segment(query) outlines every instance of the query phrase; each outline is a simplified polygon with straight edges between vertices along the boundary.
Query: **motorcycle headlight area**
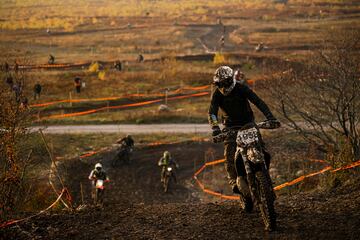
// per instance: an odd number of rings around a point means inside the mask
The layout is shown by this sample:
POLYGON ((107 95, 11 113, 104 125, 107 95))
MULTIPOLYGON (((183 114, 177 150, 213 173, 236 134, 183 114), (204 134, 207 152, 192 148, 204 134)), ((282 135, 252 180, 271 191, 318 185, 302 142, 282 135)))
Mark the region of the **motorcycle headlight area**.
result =
POLYGON ((172 171, 172 169, 173 168, 169 167, 168 166, 167 171, 172 171))
POLYGON ((262 162, 264 158, 263 155, 258 149, 254 148, 249 148, 247 151, 247 155, 248 159, 254 163, 260 163, 262 162))

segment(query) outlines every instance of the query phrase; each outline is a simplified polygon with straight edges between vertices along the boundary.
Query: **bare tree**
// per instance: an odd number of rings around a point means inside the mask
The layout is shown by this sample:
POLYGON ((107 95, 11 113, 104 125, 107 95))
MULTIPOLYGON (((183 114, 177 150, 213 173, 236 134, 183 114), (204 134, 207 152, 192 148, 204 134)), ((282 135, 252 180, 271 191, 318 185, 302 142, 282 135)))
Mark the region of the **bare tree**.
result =
POLYGON ((23 180, 25 176, 25 171, 31 156, 31 152, 24 154, 20 145, 22 139, 27 133, 26 127, 29 125, 29 111, 27 107, 27 99, 23 93, 25 75, 14 66, 10 69, 2 68, 0 76, 1 80, 0 85, 0 140, 1 143, 0 148, 0 218, 5 219, 9 213, 13 213, 24 197, 24 187, 23 180))
POLYGON ((333 32, 330 36, 325 38, 323 49, 318 50, 299 67, 288 66, 282 74, 278 74, 272 79, 274 83, 271 88, 271 92, 278 98, 277 107, 278 111, 283 115, 288 125, 297 131, 309 141, 321 146, 323 150, 327 153, 328 160, 334 165, 340 165, 344 162, 358 160, 360 157, 360 141, 359 132, 360 110, 360 59, 359 50, 360 30, 352 30, 350 31, 341 31, 333 32))

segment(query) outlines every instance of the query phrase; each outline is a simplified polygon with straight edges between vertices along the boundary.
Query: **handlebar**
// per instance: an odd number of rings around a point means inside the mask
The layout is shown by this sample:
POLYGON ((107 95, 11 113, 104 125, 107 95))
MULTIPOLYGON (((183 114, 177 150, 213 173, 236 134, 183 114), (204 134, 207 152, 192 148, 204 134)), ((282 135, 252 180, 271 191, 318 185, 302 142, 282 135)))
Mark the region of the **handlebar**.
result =
POLYGON ((260 129, 276 129, 280 127, 281 125, 279 121, 274 121, 269 120, 265 121, 257 123, 253 122, 246 124, 242 126, 235 126, 224 128, 220 134, 215 136, 213 136, 213 142, 215 142, 216 143, 225 141, 225 138, 232 133, 235 134, 235 132, 240 131, 241 131, 252 128, 252 127, 256 127, 260 129))

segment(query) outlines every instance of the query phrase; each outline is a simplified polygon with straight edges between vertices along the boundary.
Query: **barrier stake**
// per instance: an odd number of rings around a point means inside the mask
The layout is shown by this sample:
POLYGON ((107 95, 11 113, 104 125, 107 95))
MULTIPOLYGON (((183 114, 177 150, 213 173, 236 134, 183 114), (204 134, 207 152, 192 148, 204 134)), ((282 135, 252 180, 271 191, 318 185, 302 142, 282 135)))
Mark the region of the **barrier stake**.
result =
POLYGON ((167 105, 168 97, 168 89, 166 89, 165 92, 165 105, 167 105))
POLYGON ((81 183, 80 181, 81 198, 82 204, 83 206, 84 204, 83 191, 82 181, 81 183))

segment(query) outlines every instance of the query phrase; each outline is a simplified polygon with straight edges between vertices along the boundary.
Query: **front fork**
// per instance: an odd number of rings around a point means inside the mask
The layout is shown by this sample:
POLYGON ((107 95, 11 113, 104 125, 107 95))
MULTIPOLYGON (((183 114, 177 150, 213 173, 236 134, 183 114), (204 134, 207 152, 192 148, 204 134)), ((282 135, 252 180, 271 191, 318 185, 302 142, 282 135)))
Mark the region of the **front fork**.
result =
POLYGON ((235 156, 235 160, 237 161, 238 160, 238 156, 241 155, 245 170, 246 174, 246 178, 247 182, 252 198, 258 200, 256 189, 255 175, 255 171, 258 170, 253 166, 258 166, 265 165, 265 169, 267 167, 266 166, 262 152, 257 146, 243 147, 237 146, 237 150, 235 156))

